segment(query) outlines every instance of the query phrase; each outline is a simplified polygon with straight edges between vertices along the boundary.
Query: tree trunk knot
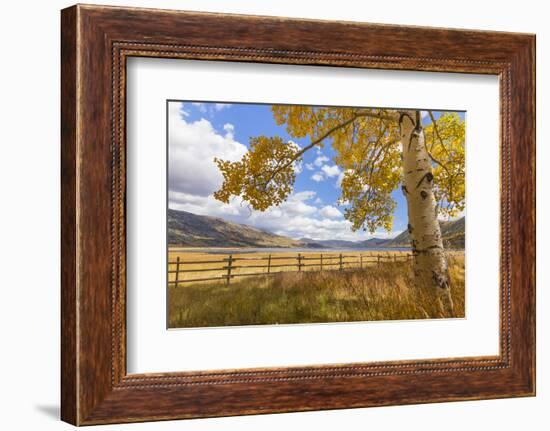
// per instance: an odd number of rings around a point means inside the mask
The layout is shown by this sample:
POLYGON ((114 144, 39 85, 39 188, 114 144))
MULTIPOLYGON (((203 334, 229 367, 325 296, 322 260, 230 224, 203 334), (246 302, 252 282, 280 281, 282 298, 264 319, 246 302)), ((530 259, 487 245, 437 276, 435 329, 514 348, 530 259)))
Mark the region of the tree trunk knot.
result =
POLYGON ((420 133, 417 129, 413 129, 413 130, 410 135, 409 139, 408 150, 410 150, 413 141, 415 138, 418 142, 419 136, 420 138, 420 133))
POLYGON ((448 289, 449 287, 448 279, 445 275, 435 271, 432 271, 432 277, 434 282, 439 288, 444 289, 448 289))
MULTIPOLYGON (((416 190, 421 185, 424 180, 425 178, 429 184, 433 179, 433 175, 431 172, 427 172, 424 176, 421 177, 416 186, 416 190)), ((420 169, 420 171, 422 170, 424 169, 420 169)))
POLYGON ((420 193, 420 194, 422 198, 422 199, 426 199, 428 195, 429 194, 425 191, 423 189, 420 193))

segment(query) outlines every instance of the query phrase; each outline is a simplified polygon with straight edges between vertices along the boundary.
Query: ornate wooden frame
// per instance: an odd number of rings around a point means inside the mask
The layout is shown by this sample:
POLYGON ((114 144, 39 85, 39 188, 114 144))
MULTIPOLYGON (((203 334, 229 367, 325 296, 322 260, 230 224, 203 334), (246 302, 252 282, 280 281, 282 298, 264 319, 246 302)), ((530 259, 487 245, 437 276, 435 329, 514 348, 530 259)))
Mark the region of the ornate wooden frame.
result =
POLYGON ((61 419, 76 425, 390 405, 535 395, 535 35, 263 17, 78 5, 62 10, 62 97, 62 344, 61 419), (138 56, 271 63, 494 74, 500 76, 501 136, 501 348, 498 356, 320 366, 128 375, 125 364, 125 66, 128 56, 138 56))

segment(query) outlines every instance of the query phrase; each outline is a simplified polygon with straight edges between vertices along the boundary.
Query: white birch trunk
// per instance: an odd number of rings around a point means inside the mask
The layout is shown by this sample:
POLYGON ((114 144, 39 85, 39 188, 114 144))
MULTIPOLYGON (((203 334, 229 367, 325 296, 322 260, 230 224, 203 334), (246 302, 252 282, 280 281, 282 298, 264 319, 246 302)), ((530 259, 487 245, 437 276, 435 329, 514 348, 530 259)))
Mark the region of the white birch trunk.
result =
POLYGON ((433 189, 433 177, 430 157, 425 146, 422 128, 420 111, 403 111, 399 120, 401 135, 403 166, 403 182, 402 189, 407 201, 409 223, 408 227, 414 259, 415 284, 419 287, 432 289, 440 300, 445 314, 453 314, 453 307, 450 289, 447 261, 443 246, 433 189))

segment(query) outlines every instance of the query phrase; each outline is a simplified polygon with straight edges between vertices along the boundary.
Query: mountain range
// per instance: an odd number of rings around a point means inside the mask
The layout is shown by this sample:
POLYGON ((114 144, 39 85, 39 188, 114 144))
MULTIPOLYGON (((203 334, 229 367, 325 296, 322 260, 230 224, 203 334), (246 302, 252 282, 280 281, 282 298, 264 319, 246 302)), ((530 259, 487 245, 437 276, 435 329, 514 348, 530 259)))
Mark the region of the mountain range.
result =
POLYGON ((188 212, 168 209, 168 245, 174 245, 192 247, 275 247, 290 248, 303 246, 300 242, 284 236, 277 235, 245 225, 230 222, 217 217, 196 215, 188 212))
MULTIPOLYGON (((459 249, 464 249, 465 245, 465 216, 452 221, 440 221, 440 227, 444 245, 446 248, 459 249)), ((393 247, 400 247, 409 246, 410 242, 410 237, 409 232, 406 230, 387 242, 386 246, 393 247)))
MULTIPOLYGON (((197 215, 184 211, 168 209, 168 242, 170 246, 195 247, 250 247, 259 248, 263 247, 284 248, 351 248, 410 247, 410 241, 409 233, 405 231, 391 239, 373 238, 363 241, 327 240, 318 240, 307 238, 302 238, 298 240, 272 233, 246 225, 230 222, 218 217, 197 215)), ((464 249, 465 219, 463 217, 453 221, 444 221, 440 223, 445 248, 464 249)))

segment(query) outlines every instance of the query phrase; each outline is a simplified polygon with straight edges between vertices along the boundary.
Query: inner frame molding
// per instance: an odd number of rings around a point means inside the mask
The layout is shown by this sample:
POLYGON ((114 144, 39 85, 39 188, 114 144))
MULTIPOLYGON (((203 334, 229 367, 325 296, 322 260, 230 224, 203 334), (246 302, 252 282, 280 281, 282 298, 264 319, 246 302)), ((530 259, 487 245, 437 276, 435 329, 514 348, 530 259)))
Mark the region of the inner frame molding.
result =
MULTIPOLYGON (((488 357, 488 355, 497 355, 500 351, 505 351, 502 347, 503 340, 500 339, 503 337, 498 337, 499 333, 499 320, 499 315, 503 315, 504 310, 499 314, 499 304, 497 302, 502 295, 500 295, 496 285, 500 286, 497 281, 496 283, 491 285, 491 290, 494 285, 494 291, 492 291, 491 297, 494 298, 495 303, 494 307, 495 321, 495 330, 493 331, 495 339, 495 344, 498 343, 495 347, 494 352, 480 353, 475 353, 472 351, 466 351, 469 349, 463 349, 466 350, 462 353, 451 353, 447 355, 446 352, 435 352, 435 354, 429 355, 425 355, 420 358, 432 358, 455 357, 460 357, 464 355, 473 356, 480 356, 482 355, 488 357)), ((319 358, 311 358, 312 360, 308 362, 316 365, 323 364, 346 364, 338 367, 341 368, 340 373, 348 371, 350 368, 357 371, 361 370, 365 372, 371 372, 373 371, 370 366, 373 361, 379 362, 388 360, 395 361, 400 361, 407 360, 411 362, 412 358, 408 359, 402 358, 366 358, 357 357, 355 358, 351 358, 349 359, 345 358, 333 360, 327 360, 327 358, 322 358, 325 360, 316 360, 319 358)), ((136 352, 132 350, 132 334, 134 335, 139 334, 138 329, 134 326, 128 326, 129 345, 127 347, 128 361, 128 367, 126 371, 126 374, 135 373, 145 373, 156 372, 181 370, 184 369, 183 364, 179 367, 175 363, 173 367, 165 367, 159 366, 152 369, 143 368, 141 369, 137 369, 132 366, 132 360, 135 356, 136 352)), ((210 364, 207 365, 199 363, 199 367, 195 368, 197 370, 201 370, 206 368, 210 368, 218 370, 225 368, 235 369, 237 368, 260 367, 264 368, 271 367, 285 367, 289 364, 293 364, 293 369, 303 365, 299 365, 295 362, 289 361, 285 363, 277 364, 249 364, 236 364, 227 362, 224 364, 219 364, 222 366, 213 366, 210 364)), ((496 182, 500 176, 500 168, 498 162, 498 158, 500 153, 500 149, 499 128, 500 126, 498 122, 499 120, 498 116, 498 112, 494 115, 494 120, 491 120, 490 127, 495 129, 495 141, 491 141, 491 145, 496 147, 496 153, 494 158, 491 158, 491 163, 495 163, 495 170, 499 170, 496 174, 497 178, 495 181, 495 195, 500 194, 498 189, 499 185, 496 182)), ((132 100, 135 100, 134 95, 135 87, 132 83, 131 73, 130 72, 132 67, 128 66, 128 73, 130 73, 130 78, 125 78, 128 82, 128 90, 129 92, 127 101, 124 101, 123 104, 125 106, 129 103, 128 109, 131 111, 135 108, 131 108, 132 100)), ((131 317, 133 310, 132 305, 132 295, 136 295, 138 296, 141 295, 134 290, 135 285, 128 285, 128 290, 129 300, 128 304, 130 308, 128 310, 128 318, 130 319, 128 322, 129 325, 134 325, 137 323, 129 318, 131 317)), ((123 62, 129 65, 137 58, 133 52, 130 52, 127 56, 126 51, 120 54, 125 56, 123 62)), ((143 124, 148 124, 147 117, 142 117, 141 121, 134 117, 127 120, 130 131, 135 125, 130 124, 133 121, 137 121, 143 124)), ((128 151, 134 150, 133 145, 138 143, 133 140, 132 135, 138 132, 131 132, 128 136, 128 141, 127 145, 132 148, 128 151)), ((165 351, 162 353, 163 357, 165 355, 175 357, 173 358, 179 357, 186 352, 180 350, 179 352, 169 353, 165 351)), ((134 170, 134 175, 137 173, 138 176, 140 172, 135 170, 131 166, 132 155, 128 153, 128 163, 130 164, 128 167, 128 175, 131 175, 130 171, 134 170)), ((499 94, 498 86, 500 82, 499 80, 495 79, 495 94, 493 99, 496 106, 496 101, 498 100, 499 94)), ((375 368, 379 373, 384 371, 385 373, 399 371, 399 369, 395 370, 393 366, 383 370, 379 370, 380 366, 379 365, 375 368)), ((211 64, 215 64, 220 67, 231 64, 237 64, 236 62, 232 63, 223 63, 219 62, 213 63, 202 62, 206 65, 211 64)), ((495 259, 497 259, 498 253, 498 245, 495 242, 495 247, 491 247, 491 252, 495 251, 495 259)), ((493 208, 496 210, 494 216, 495 217, 491 217, 491 222, 497 219, 498 215, 501 211, 498 210, 501 208, 493 208)), ((139 191, 135 184, 128 184, 129 190, 139 191)), ((308 369, 305 370, 301 369, 298 374, 302 374, 306 373, 311 374, 312 370, 308 369)), ((501 265, 495 264, 495 277, 497 277, 496 271, 498 271, 498 277, 500 277, 501 272, 496 269, 501 265)), ((174 62, 183 61, 180 57, 175 58, 173 57, 169 59, 174 62)), ((130 261, 127 265, 127 269, 131 274, 132 269, 132 265, 130 261)), ((150 279, 148 284, 154 289, 154 280, 150 279)), ((270 370, 269 374, 271 378, 278 373, 271 372, 274 370, 270 370)), ((325 66, 323 69, 330 73, 334 68, 327 69, 325 66)), ((134 276, 130 277, 129 275, 128 283, 131 283, 134 276)), ((478 282, 479 287, 483 289, 485 285, 478 282)), ((309 366, 307 361, 301 361, 305 366, 309 366)), ((471 155, 475 153, 475 147, 472 147, 471 155)), ((132 218, 132 214, 128 214, 128 222, 132 218)), ((487 365, 486 361, 482 361, 479 365, 487 365)), ((156 78, 162 80, 163 73, 156 78)), ((311 67, 308 68, 306 67, 305 73, 312 69, 311 67)), ((129 238, 128 247, 131 247, 131 239, 129 238)), ((151 133, 149 140, 155 138, 151 133)), ((180 70, 184 71, 185 67, 182 65, 180 70)), ((141 227, 146 230, 149 229, 144 225, 141 227)), ((429 331, 426 331, 425 335, 429 337, 429 331)), ((251 67, 250 62, 244 67, 251 67)), ((234 348, 239 349, 237 343, 236 343, 234 348)), ((197 60, 190 60, 196 64, 197 64, 197 60)), ((500 205, 500 199, 497 204, 495 201, 495 205, 500 205)), ((155 57, 148 56, 149 59, 154 59, 155 57)), ((315 69, 308 73, 314 73, 314 71, 319 69, 315 69)), ((186 362, 188 360, 183 358, 182 362, 186 362)), ((212 69, 212 65, 208 70, 215 70, 217 69, 212 69)), ((185 78, 185 81, 189 82, 189 78, 185 78)), ((213 94, 212 90, 209 90, 209 94, 213 94)), ((143 316, 139 320, 143 323, 143 316)), ((127 72, 125 67, 122 73, 127 72)), ((428 72, 424 73, 429 76, 434 74, 428 74, 428 72)), ((129 248, 128 253, 133 253, 129 248)), ((318 375, 319 371, 318 370, 314 370, 318 375)), ((219 370, 215 375, 220 375, 219 370)), ((135 227, 131 230, 135 233, 135 227)), ((505 293, 504 287, 502 290, 503 294, 505 293)), ((177 339, 172 342, 178 343, 177 339)), ((465 76, 469 76, 461 74, 460 77, 465 76)), ((498 242, 498 235, 495 241, 498 242)), ((125 45, 121 49, 125 50, 125 45)), ((444 75, 452 77, 454 75, 444 75)), ((150 104, 151 102, 149 101, 145 104, 150 104)), ((496 236, 500 232, 495 232, 496 236)), ((154 347, 152 351, 157 351, 154 347)), ((255 377, 260 377, 261 373, 255 377)), ((280 73, 286 73, 284 70, 280 73)), ((130 195, 134 193, 135 192, 130 192, 130 195)), ((188 53, 184 52, 184 56, 188 53)), ((337 72, 340 70, 336 69, 335 71, 337 72)), ((143 83, 140 85, 148 85, 143 83)), ((345 69, 350 70, 350 67, 345 69)), ((124 96, 121 92, 121 96, 124 97, 124 96)), ((142 132, 145 130, 142 127, 142 132)), ((155 321, 155 326, 158 325, 155 321)), ((360 339, 355 341, 360 342, 360 339)), ((290 66, 284 66, 288 68, 290 66)), ((358 72, 361 69, 357 69, 358 72)), ((495 76, 494 74, 489 76, 495 76)), ((134 299, 137 296, 133 296, 134 299)), ((493 310, 492 306, 491 308, 492 312, 493 310)), ((153 346, 149 346, 150 349, 153 346)), ((141 347, 142 350, 145 347, 141 347)), ((418 361, 421 359, 415 359, 418 361)), ((259 94, 264 94, 260 92, 259 94)), ((145 168, 147 166, 142 166, 145 168)), ((129 202, 130 206, 132 204, 129 202)), ((157 354, 162 354, 160 352, 157 354)), ((243 352, 242 354, 247 354, 243 352)), ((429 88, 429 85, 426 86, 429 88)), ((327 342, 324 343, 327 345, 327 342)), ((187 367, 186 373, 188 369, 187 367)), ((148 126, 141 126, 146 127, 148 126)), ((146 261, 142 262, 145 263, 146 261)), ((135 317, 131 318, 134 319, 135 317)), ((163 86, 166 87, 166 85, 163 86)), ((426 89, 423 90, 426 91, 426 89)), ((151 335, 148 336, 151 337, 151 335)), ((145 352, 145 350, 142 351, 145 352)))
POLYGON ((62 419, 74 424, 90 424, 308 410, 533 395, 535 374, 534 213, 534 36, 527 35, 255 17, 78 5, 62 11, 62 123, 62 263, 62 419), (128 375, 126 371, 126 212, 126 60, 130 57, 148 57, 307 65, 324 65, 362 68, 492 74, 500 77, 501 190, 500 202, 500 354, 496 356, 232 370, 128 375), (342 38, 311 41, 311 33, 332 35, 335 30, 342 38), (412 43, 404 56, 403 31, 412 43), (206 35, 202 29, 214 26, 219 29, 206 35), (271 31, 257 35, 258 24, 271 31))

